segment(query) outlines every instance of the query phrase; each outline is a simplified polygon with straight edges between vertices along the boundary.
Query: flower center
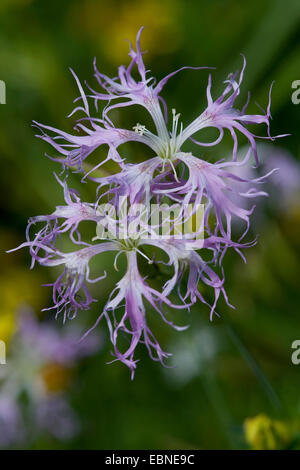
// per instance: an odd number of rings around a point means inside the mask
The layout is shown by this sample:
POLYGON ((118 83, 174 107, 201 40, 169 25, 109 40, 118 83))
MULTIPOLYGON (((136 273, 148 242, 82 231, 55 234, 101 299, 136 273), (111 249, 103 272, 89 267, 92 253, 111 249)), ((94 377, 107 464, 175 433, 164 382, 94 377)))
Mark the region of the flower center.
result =
MULTIPOLYGON (((171 132, 168 132, 165 126, 165 123, 163 122, 166 132, 159 132, 159 135, 155 135, 147 129, 145 125, 138 123, 133 127, 133 130, 140 135, 145 137, 151 141, 152 147, 156 149, 158 155, 164 162, 167 161, 171 162, 177 160, 177 155, 180 151, 180 138, 183 130, 182 123, 181 124, 179 134, 178 131, 178 126, 180 115, 175 109, 172 109, 172 113, 173 117, 172 122, 172 128, 171 132)), ((162 123, 159 124, 162 126, 162 123)))

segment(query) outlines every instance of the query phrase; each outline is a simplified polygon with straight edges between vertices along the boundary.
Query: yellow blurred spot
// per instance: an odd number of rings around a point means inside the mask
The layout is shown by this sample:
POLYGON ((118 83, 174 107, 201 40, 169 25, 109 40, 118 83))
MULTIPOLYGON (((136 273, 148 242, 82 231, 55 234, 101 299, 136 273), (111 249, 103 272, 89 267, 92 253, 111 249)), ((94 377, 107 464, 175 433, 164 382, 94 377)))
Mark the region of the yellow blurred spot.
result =
POLYGON ((287 445, 291 438, 288 426, 283 421, 273 420, 264 414, 260 414, 252 418, 247 418, 244 423, 245 438, 253 450, 270 450, 283 449, 287 445))
POLYGON ((32 2, 32 0, 1 0, 0 7, 0 11, 2 11, 6 10, 10 8, 26 6, 30 5, 32 2))
POLYGON ((40 306, 43 295, 41 285, 41 279, 34 272, 30 272, 27 268, 19 267, 15 267, 11 268, 7 268, 3 276, 0 276, 0 280, 2 291, 0 310, 0 314, 9 311, 13 311, 21 305, 19 304, 26 304, 33 307, 40 306))
POLYGON ((56 363, 49 363, 41 369, 40 373, 46 392, 51 393, 59 392, 65 390, 70 382, 71 376, 71 371, 67 368, 60 364, 56 363))
POLYGON ((7 345, 8 344, 14 332, 16 327, 14 314, 10 313, 5 313, 7 314, 0 315, 0 340, 4 341, 7 345))
POLYGON ((180 4, 175 0, 136 0, 130 2, 126 1, 108 1, 96 2, 92 0, 87 0, 80 3, 80 7, 76 11, 72 5, 72 23, 75 23, 75 29, 85 33, 90 36, 93 41, 98 42, 110 61, 116 64, 123 63, 126 58, 129 51, 128 42, 123 39, 128 39, 132 41, 134 45, 137 33, 141 26, 146 26, 142 36, 142 50, 147 50, 149 54, 159 55, 171 52, 177 49, 180 41, 180 4))
POLYGON ((42 290, 40 277, 35 273, 29 272, 27 268, 16 266, 7 266, 0 278, 1 292, 0 315, 0 339, 8 343, 16 328, 16 317, 22 306, 28 306, 38 310, 41 308, 44 293, 42 290))

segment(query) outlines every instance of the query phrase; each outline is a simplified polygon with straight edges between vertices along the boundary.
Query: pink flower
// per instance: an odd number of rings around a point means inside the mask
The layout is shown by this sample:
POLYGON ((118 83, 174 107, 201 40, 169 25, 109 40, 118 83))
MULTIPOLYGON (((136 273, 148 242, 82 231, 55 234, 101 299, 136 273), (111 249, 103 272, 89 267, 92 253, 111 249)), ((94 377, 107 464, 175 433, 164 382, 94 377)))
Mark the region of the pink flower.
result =
POLYGON ((241 72, 228 77, 222 94, 214 100, 211 92, 212 80, 210 75, 206 91, 207 107, 188 126, 184 127, 176 110, 172 108, 172 121, 170 127, 167 122, 167 106, 161 95, 166 82, 176 73, 187 68, 201 69, 206 67, 183 67, 157 82, 146 69, 140 44, 141 29, 138 33, 135 48, 130 44, 130 62, 128 66, 119 66, 117 77, 111 78, 99 71, 94 61, 95 76, 102 90, 98 92, 89 87, 90 95, 86 94, 79 80, 73 71, 80 95, 75 101, 77 105, 70 115, 80 112, 84 115, 75 122, 76 135, 46 125, 35 123, 41 132, 40 138, 49 143, 60 155, 53 158, 62 164, 63 170, 72 169, 82 173, 82 181, 95 185, 95 197, 92 203, 83 202, 77 192, 68 188, 67 177, 58 183, 64 188, 65 205, 57 207, 53 214, 31 218, 27 230, 27 242, 20 245, 29 247, 33 266, 35 262, 47 267, 62 266, 62 272, 53 284, 53 308, 66 319, 75 317, 79 310, 87 310, 95 300, 89 292, 88 284, 104 279, 102 275, 90 280, 89 265, 91 259, 107 251, 116 252, 114 265, 116 269, 119 255, 126 253, 127 266, 126 272, 116 285, 96 323, 106 317, 115 358, 129 367, 133 376, 136 366, 135 349, 140 342, 145 345, 152 359, 164 363, 169 354, 164 352, 148 325, 145 301, 170 325, 178 329, 165 315, 163 306, 186 310, 198 300, 210 308, 210 319, 214 316, 218 299, 222 295, 230 307, 225 288, 225 277, 222 267, 223 256, 231 248, 244 257, 241 250, 253 246, 256 242, 240 243, 250 228, 250 217, 256 205, 245 207, 243 202, 268 194, 258 188, 273 171, 262 177, 250 178, 239 176, 235 169, 249 167, 252 154, 258 165, 257 139, 275 140, 270 133, 271 85, 266 113, 258 114, 246 114, 246 106, 238 110, 236 100, 240 94, 246 63, 245 58, 241 72), (213 164, 183 151, 184 144, 190 139, 201 147, 215 146, 222 141, 225 131, 229 131, 233 140, 233 151, 229 161, 222 160, 213 164), (141 256, 153 263, 145 251, 149 247, 156 252, 155 265, 166 263, 172 272, 160 290, 154 289, 140 273, 137 259, 141 256), (131 129, 116 128, 109 114, 116 107, 121 112, 131 105, 143 106, 153 121, 152 132, 142 123, 138 123, 131 129), (127 142, 138 142, 151 149, 153 156, 139 164, 128 163, 120 145, 127 142), (159 217, 164 205, 179 205, 177 217, 166 216, 170 223, 167 235, 157 236, 157 229, 163 229, 166 219, 153 223, 152 203, 157 204, 159 217), (203 225, 194 233, 183 233, 181 237, 174 236, 175 225, 192 221, 199 205, 204 207, 203 225), (94 244, 82 240, 81 221, 91 220, 96 226, 94 244), (220 134, 214 142, 206 143, 195 140, 195 134, 206 128, 216 128, 220 134), (118 164, 118 172, 100 178, 93 172, 110 159, 118 164), (237 161, 238 133, 247 138, 249 149, 242 161, 237 161), (106 156, 87 169, 88 157, 99 147, 106 148, 106 156), (57 244, 63 234, 68 235, 77 249, 66 253, 57 244), (234 220, 242 220, 245 226, 238 241, 233 240, 231 227, 234 220), (263 125, 267 127, 267 136, 258 137, 247 127, 252 124, 263 125), (212 303, 202 295, 199 285, 204 284, 211 290, 213 297, 212 303), (119 340, 121 331, 130 337, 128 349, 121 348, 119 340), (41 222, 46 224, 32 237, 32 225, 41 222), (139 229, 139 233, 129 232, 120 228, 132 224, 139 229), (178 295, 178 304, 171 301, 170 296, 176 290, 178 295), (204 248, 212 251, 212 259, 206 260, 204 248), (98 210, 100 202, 109 206, 109 210, 98 210), (129 211, 124 210, 120 200, 129 204, 129 211), (109 228, 105 233, 99 232, 99 226, 109 228), (89 99, 94 103, 96 116, 91 109, 89 99), (99 116, 99 104, 105 104, 99 116), (185 211, 188 205, 193 205, 192 211, 185 211), (137 205, 147 210, 135 211, 137 205), (110 233, 114 227, 117 234, 110 233))

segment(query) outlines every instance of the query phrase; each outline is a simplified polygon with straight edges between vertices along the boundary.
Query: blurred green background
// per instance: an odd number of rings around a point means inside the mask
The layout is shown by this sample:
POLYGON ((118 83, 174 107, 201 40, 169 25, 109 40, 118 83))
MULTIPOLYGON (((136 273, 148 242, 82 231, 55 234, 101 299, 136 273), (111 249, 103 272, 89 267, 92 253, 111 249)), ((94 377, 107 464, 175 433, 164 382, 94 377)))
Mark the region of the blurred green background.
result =
MULTIPOLYGON (((255 102, 266 108, 269 85, 275 79, 272 99, 272 134, 291 133, 290 137, 278 140, 274 145, 288 150, 299 162, 300 107, 291 103, 291 83, 300 78, 300 0, 253 0, 247 3, 236 0, 134 0, 130 1, 63 0, 0 0, 0 77, 7 85, 7 105, 0 105, 1 211, 1 277, 0 334, 9 336, 14 327, 13 316, 21 304, 28 303, 38 311, 51 303, 50 289, 39 285, 53 281, 53 273, 45 268, 29 271, 29 257, 25 250, 9 256, 3 252, 23 242, 28 217, 51 213, 56 205, 63 203, 62 193, 52 174, 59 167, 44 156, 44 152, 54 153, 47 144, 34 137, 33 119, 71 132, 74 121, 65 117, 73 108, 72 101, 79 95, 68 66, 74 69, 82 81, 86 79, 94 86, 92 62, 96 55, 98 68, 109 76, 115 76, 118 64, 127 64, 128 38, 133 41, 141 24, 146 27, 142 37, 142 50, 148 50, 145 60, 146 65, 158 79, 183 65, 205 65, 218 67, 213 76, 213 92, 216 97, 228 73, 241 66, 240 52, 246 55, 247 63, 241 103, 246 99, 248 89, 252 94, 250 112, 257 110, 255 102)), ((42 434, 30 447, 34 448, 117 449, 243 449, 253 445, 244 433, 244 420, 261 414, 283 423, 290 437, 281 444, 298 448, 298 430, 300 423, 300 367, 291 363, 292 341, 300 339, 299 282, 300 216, 299 199, 295 199, 282 211, 276 203, 259 209, 263 214, 252 230, 259 233, 259 244, 246 253, 248 264, 244 265, 235 253, 228 253, 225 259, 227 293, 236 310, 231 310, 221 301, 217 307, 221 317, 210 324, 208 310, 201 304, 193 308, 188 320, 192 328, 180 334, 158 321, 154 327, 164 349, 174 353, 175 368, 166 370, 150 360, 141 346, 137 352, 140 360, 135 380, 131 382, 129 371, 121 364, 105 365, 111 358, 106 323, 100 326, 106 341, 101 353, 84 361, 69 392, 71 402, 82 422, 82 432, 72 441, 60 442, 42 434)), ((206 72, 186 71, 171 79, 163 92, 168 104, 182 114, 185 125, 205 107, 206 72)), ((74 321, 88 325, 94 322, 117 276, 113 274, 96 289, 99 302, 88 315, 84 314, 74 321)), ((230 152, 232 144, 229 138, 214 150, 197 151, 202 158, 221 159, 230 152)), ((134 125, 139 119, 138 111, 131 109, 122 113, 123 125, 134 125)), ((253 432, 260 436, 272 431, 269 424, 253 422, 253 432)), ((82 198, 92 202, 95 188, 87 184, 82 189, 82 198)), ((143 159, 143 155, 128 147, 129 158, 143 159)), ((78 187, 79 175, 71 175, 71 181, 78 187)))

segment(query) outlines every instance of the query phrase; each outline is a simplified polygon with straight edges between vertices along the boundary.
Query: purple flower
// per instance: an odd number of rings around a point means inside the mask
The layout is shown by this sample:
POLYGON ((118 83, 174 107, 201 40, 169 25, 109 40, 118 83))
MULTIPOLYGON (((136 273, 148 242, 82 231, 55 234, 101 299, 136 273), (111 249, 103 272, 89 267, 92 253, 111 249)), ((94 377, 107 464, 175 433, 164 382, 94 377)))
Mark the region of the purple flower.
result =
POLYGON ((76 328, 62 331, 47 323, 38 321, 31 310, 25 309, 18 313, 19 325, 16 333, 13 337, 10 345, 7 365, 0 370, 0 447, 7 447, 32 442, 40 432, 47 432, 59 439, 71 439, 80 429, 80 423, 75 413, 69 405, 66 390, 70 368, 74 368, 77 361, 98 351, 101 344, 99 336, 90 335, 83 344, 79 342, 81 332, 76 328), (21 398, 26 395, 26 404, 21 398))
POLYGON ((229 129, 234 142, 233 153, 233 161, 236 161, 238 144, 236 132, 238 131, 246 137, 250 144, 257 163, 258 165, 258 159, 255 140, 256 136, 249 131, 245 126, 249 124, 265 124, 268 129, 268 135, 270 139, 275 139, 270 136, 269 130, 270 122, 271 91, 272 85, 269 94, 269 101, 266 113, 262 115, 261 114, 253 115, 245 114, 248 103, 240 110, 234 107, 235 101, 240 93, 240 88, 243 78, 246 65, 246 60, 244 56, 243 66, 237 81, 238 71, 234 74, 229 75, 228 79, 224 81, 226 86, 221 96, 214 101, 211 94, 212 79, 210 74, 206 91, 207 101, 207 107, 204 112, 191 123, 182 133, 182 142, 189 138, 201 146, 212 146, 219 142, 223 137, 224 129, 229 129), (201 143, 190 136, 207 127, 214 127, 218 129, 220 134, 217 140, 211 143, 201 143))
POLYGON ((56 179, 63 188, 66 205, 57 207, 53 213, 48 215, 32 217, 29 221, 26 232, 26 236, 28 243, 31 240, 30 233, 32 226, 38 223, 45 222, 45 226, 36 233, 34 240, 38 245, 34 248, 32 248, 32 253, 37 254, 39 249, 38 244, 43 243, 50 247, 55 247, 57 237, 59 237, 64 233, 70 231, 70 238, 73 243, 78 244, 83 244, 80 233, 78 229, 80 222, 89 220, 97 222, 98 218, 96 212, 95 204, 85 203, 81 202, 75 190, 69 189, 65 180, 63 183, 55 174, 56 179), (60 223, 58 222, 64 220, 60 223))
MULTIPOLYGON (((248 191, 251 187, 250 180, 255 186, 261 182, 265 182, 265 188, 269 196, 267 203, 270 209, 279 216, 289 211, 298 204, 300 192, 300 166, 296 159, 287 150, 272 144, 261 143, 257 146, 260 155, 261 163, 259 168, 253 168, 247 165, 239 166, 234 166, 231 170, 238 178, 235 185, 233 197, 235 204, 245 208, 245 199, 239 195, 241 190, 248 191), (264 179, 258 176, 267 171, 268 178, 264 179)), ((254 214, 255 224, 263 222, 266 215, 263 209, 267 208, 264 202, 254 214)))
POLYGON ((107 93, 99 93, 93 90, 93 97, 97 105, 97 101, 108 101, 121 99, 126 99, 127 101, 118 102, 105 108, 104 115, 107 116, 108 112, 115 108, 128 106, 137 104, 143 106, 150 114, 156 126, 158 136, 163 138, 168 137, 168 132, 162 122, 162 117, 160 103, 162 103, 164 111, 165 119, 167 119, 167 107, 165 101, 160 95, 163 88, 169 79, 180 71, 187 69, 206 69, 209 67, 193 67, 185 66, 169 74, 156 84, 156 79, 152 77, 147 78, 147 72, 143 60, 143 55, 140 44, 140 37, 144 28, 142 27, 137 34, 136 45, 136 52, 130 42, 130 50, 129 54, 131 61, 128 67, 121 65, 118 71, 118 77, 114 78, 110 78, 106 75, 98 71, 95 59, 94 64, 95 76, 100 86, 107 93), (131 75, 136 66, 139 77, 138 81, 131 75))
POLYGON ((34 121, 34 126, 42 132, 36 136, 51 144, 55 150, 59 152, 62 156, 57 158, 49 157, 52 159, 62 163, 63 168, 68 167, 76 167, 83 172, 83 162, 93 151, 103 145, 108 145, 108 151, 106 159, 98 164, 93 170, 100 167, 107 161, 112 160, 122 165, 122 160, 117 151, 118 146, 129 141, 138 141, 152 147, 152 142, 138 133, 131 130, 116 128, 108 117, 104 114, 102 119, 91 117, 88 101, 80 82, 75 73, 71 70, 80 91, 80 98, 83 102, 83 106, 78 106, 70 113, 69 117, 81 110, 85 115, 85 117, 78 119, 74 128, 77 132, 82 131, 85 135, 74 135, 60 130, 51 126, 48 126, 34 121), (53 136, 49 135, 46 131, 51 132, 53 136), (88 128, 86 124, 91 125, 88 128))
POLYGON ((130 368, 133 378, 137 360, 134 360, 134 354, 138 343, 143 342, 148 350, 150 357, 155 361, 159 361, 163 364, 165 358, 169 357, 170 354, 163 351, 154 335, 147 324, 146 317, 146 312, 144 304, 144 299, 148 302, 167 324, 179 331, 187 328, 174 325, 171 321, 167 320, 161 308, 161 304, 165 303, 167 305, 174 308, 182 308, 182 306, 174 305, 164 294, 149 286, 140 275, 137 263, 137 254, 133 251, 126 251, 127 263, 127 270, 125 275, 117 284, 115 288, 112 292, 103 312, 99 317, 93 328, 99 323, 103 316, 106 318, 110 332, 110 336, 116 358, 122 362, 130 368), (119 336, 121 331, 127 333, 130 337, 130 343, 128 348, 123 352, 119 351, 118 342, 119 336), (118 321, 116 317, 116 310, 120 308, 124 301, 124 313, 122 313, 118 321))
POLYGON ((29 310, 25 310, 21 312, 19 320, 19 329, 17 339, 22 345, 23 349, 27 349, 32 348, 32 351, 36 351, 39 357, 39 360, 46 364, 51 363, 60 364, 70 368, 80 359, 84 357, 89 356, 96 352, 99 348, 100 343, 99 336, 95 335, 90 335, 86 342, 79 342, 81 335, 79 330, 75 327, 62 331, 58 331, 54 326, 47 323, 42 323, 37 321, 33 313, 29 310))
POLYGON ((53 284, 53 300, 54 306, 48 309, 56 308, 56 317, 63 311, 63 316, 64 322, 67 318, 71 319, 76 316, 78 309, 86 310, 96 300, 92 298, 87 287, 87 283, 95 283, 105 278, 107 273, 93 279, 90 278, 90 274, 89 261, 95 256, 105 251, 117 251, 118 245, 113 242, 109 242, 96 245, 91 245, 71 253, 63 253, 48 247, 34 241, 22 245, 30 245, 33 259, 37 261, 42 265, 52 267, 61 265, 64 266, 64 270, 53 284), (46 251, 44 258, 36 252, 40 250, 46 251))
POLYGON ((246 229, 243 236, 247 233, 250 223, 250 217, 255 207, 254 205, 249 209, 245 209, 235 203, 236 197, 251 199, 260 196, 267 196, 266 192, 257 190, 255 186, 249 187, 249 184, 254 184, 262 183, 275 170, 272 170, 266 175, 260 178, 252 179, 243 178, 226 170, 229 167, 239 167, 246 164, 251 152, 249 150, 245 158, 242 162, 224 162, 212 164, 186 153, 180 153, 177 158, 185 164, 189 172, 188 178, 182 182, 179 181, 168 184, 166 189, 164 189, 165 184, 156 185, 153 190, 156 193, 166 194, 172 198, 182 202, 182 204, 188 204, 192 202, 197 206, 205 199, 206 203, 205 214, 205 221, 206 227, 209 231, 209 216, 212 210, 216 216, 215 235, 220 231, 221 235, 229 239, 231 236, 231 221, 234 216, 243 220, 246 224, 246 229), (235 182, 243 183, 248 185, 247 189, 244 193, 236 188, 235 182))
POLYGON ((109 189, 107 193, 112 201, 117 207, 118 198, 123 197, 128 197, 130 204, 144 202, 147 207, 153 195, 152 192, 153 188, 154 174, 162 165, 162 161, 159 157, 155 157, 144 162, 137 164, 124 164, 120 172, 110 176, 92 179, 99 184, 98 190, 105 186, 109 186, 109 189))
POLYGON ((78 433, 80 426, 78 418, 65 398, 61 396, 56 396, 41 400, 37 403, 36 412, 36 425, 38 429, 45 431, 49 433, 58 439, 63 440, 69 439, 78 433))
POLYGON ((162 249, 168 254, 169 260, 168 264, 172 266, 174 270, 174 276, 168 280, 163 289, 163 294, 168 295, 176 286, 179 298, 184 302, 188 299, 192 305, 199 300, 210 307, 210 318, 212 320, 220 293, 222 293, 228 306, 234 308, 228 301, 227 295, 224 286, 224 274, 222 269, 222 278, 217 274, 211 266, 221 265, 222 260, 228 247, 233 248, 242 258, 246 262, 245 258, 240 250, 243 248, 248 248, 254 245, 256 241, 248 243, 238 243, 222 237, 211 236, 203 240, 181 239, 171 238, 167 240, 159 240, 158 242, 148 241, 145 243, 156 245, 162 249), (213 288, 215 300, 211 306, 204 298, 199 289, 200 282, 202 282, 207 286, 213 288), (213 252, 212 260, 204 261, 202 257, 195 251, 203 248, 213 252), (186 288, 186 293, 182 292, 181 280, 187 269, 188 273, 186 288))
POLYGON ((277 207, 284 211, 290 208, 293 204, 297 204, 300 191, 300 165, 290 152, 282 148, 271 145, 264 144, 260 144, 259 148, 261 153, 262 167, 264 171, 270 171, 272 165, 279 169, 271 175, 267 182, 267 187, 270 193, 270 201, 277 207))
POLYGON ((1 394, 0 399, 0 446, 3 448, 13 445, 17 442, 22 442, 24 439, 24 423, 19 409, 16 403, 11 396, 7 393, 8 394, 1 394))
POLYGON ((73 319, 80 310, 87 310, 95 300, 89 292, 88 284, 102 280, 105 274, 90 280, 89 265, 91 259, 105 252, 115 251, 115 270, 119 255, 125 254, 127 262, 126 272, 113 289, 102 312, 98 316, 95 326, 104 318, 107 322, 115 358, 129 367, 133 377, 136 367, 135 349, 140 342, 145 345, 152 359, 164 363, 169 354, 163 351, 149 326, 146 302, 173 328, 182 329, 168 319, 163 308, 187 310, 198 301, 209 307, 212 320, 220 294, 224 297, 227 305, 231 307, 225 289, 225 276, 222 266, 223 258, 229 249, 233 249, 245 260, 242 249, 253 246, 257 241, 241 243, 250 227, 250 218, 255 206, 248 207, 244 202, 268 194, 258 188, 274 171, 270 168, 265 176, 251 177, 239 175, 238 170, 249 168, 251 155, 258 162, 257 139, 274 140, 270 132, 271 85, 266 113, 246 114, 247 103, 241 110, 236 107, 236 99, 240 94, 246 63, 245 59, 240 73, 231 74, 225 81, 225 90, 214 100, 211 92, 212 80, 210 75, 206 91, 207 107, 188 126, 184 127, 176 110, 172 109, 171 126, 167 124, 168 108, 161 94, 168 79, 181 70, 188 68, 200 69, 205 67, 183 67, 157 82, 146 69, 140 44, 141 28, 138 33, 135 48, 130 44, 130 62, 128 66, 119 66, 117 77, 111 78, 99 71, 94 60, 95 77, 101 88, 100 92, 88 86, 90 94, 86 94, 79 80, 72 70, 81 96, 75 100, 76 106, 69 116, 79 112, 84 115, 75 122, 76 135, 46 125, 35 123, 41 132, 40 138, 51 144, 60 155, 54 159, 61 163, 64 170, 68 167, 82 173, 82 179, 96 186, 94 203, 82 202, 77 192, 68 188, 67 177, 58 183, 63 186, 66 205, 57 207, 53 214, 31 218, 27 230, 27 242, 20 245, 29 247, 33 266, 35 262, 47 267, 62 266, 62 272, 53 284, 53 308, 66 319, 73 319), (229 161, 219 161, 213 164, 184 151, 183 146, 190 139, 202 148, 215 146, 222 141, 225 131, 229 131, 233 140, 233 151, 229 161), (116 128, 109 113, 117 107, 121 112, 131 105, 143 106, 154 123, 152 132, 142 123, 138 123, 131 129, 116 128), (138 266, 138 257, 146 258, 149 263, 166 264, 172 272, 161 289, 154 289, 146 277, 142 276, 138 266), (119 149, 121 144, 136 141, 152 149, 153 157, 137 164, 128 163, 124 154, 119 149), (203 223, 193 232, 176 234, 177 227, 193 221, 200 206, 204 206, 203 223), (96 235, 90 244, 83 241, 80 222, 84 220, 94 221, 96 235), (216 128, 220 134, 214 142, 206 143, 195 140, 195 134, 206 128, 216 128), (100 178, 93 172, 110 159, 119 164, 119 171, 100 178), (69 234, 70 239, 76 246, 76 250, 66 253, 56 245, 62 234, 69 234), (107 149, 106 157, 88 168, 88 156, 102 145, 107 149), (249 145, 245 157, 238 161, 238 134, 244 135, 249 145), (232 237, 232 225, 238 219, 246 225, 237 242, 232 237), (258 137, 247 127, 252 124, 263 125, 267 127, 267 136, 258 137), (201 294, 201 284, 207 285, 213 296, 212 303, 201 294), (165 204, 172 209, 176 203, 179 208, 177 215, 165 214, 165 204), (130 340, 127 349, 120 346, 120 332, 130 340), (39 222, 46 224, 32 237, 32 225, 39 222), (178 293, 178 303, 170 300, 170 294, 178 293), (212 259, 206 260, 206 250, 212 251, 212 259), (147 254, 148 248, 154 252, 153 258, 147 254), (192 211, 185 209, 192 204, 192 211), (167 221, 167 233, 163 232, 167 221))

